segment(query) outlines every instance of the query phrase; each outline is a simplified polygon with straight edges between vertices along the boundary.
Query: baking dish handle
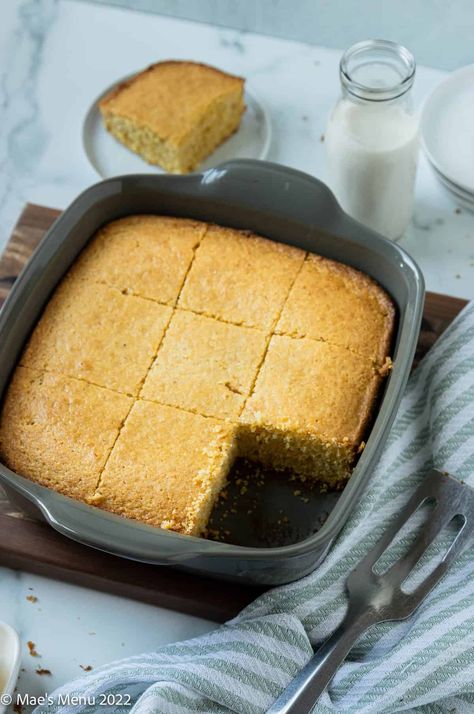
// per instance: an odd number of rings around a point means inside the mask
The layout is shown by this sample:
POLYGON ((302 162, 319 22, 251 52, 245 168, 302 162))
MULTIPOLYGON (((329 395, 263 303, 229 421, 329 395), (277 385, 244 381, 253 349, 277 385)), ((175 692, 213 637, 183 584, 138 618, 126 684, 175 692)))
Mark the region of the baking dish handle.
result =
POLYGON ((222 554, 222 550, 216 548, 215 542, 183 535, 144 524, 115 515, 98 508, 62 495, 16 474, 2 466, 0 474, 0 480, 12 504, 32 518, 44 520, 61 534, 75 541, 111 554, 157 565, 184 564, 202 555, 209 556, 222 554), (196 541, 196 549, 190 547, 190 541, 196 541))
POLYGON ((361 226, 343 212, 334 195, 327 185, 320 180, 303 172, 271 162, 247 159, 235 159, 220 164, 216 167, 205 171, 201 176, 201 186, 213 194, 219 189, 219 196, 229 200, 236 199, 250 207, 254 207, 260 211, 267 206, 269 218, 277 213, 280 205, 286 219, 317 221, 318 227, 329 231, 341 226, 341 220, 347 229, 351 223, 353 227, 361 226))

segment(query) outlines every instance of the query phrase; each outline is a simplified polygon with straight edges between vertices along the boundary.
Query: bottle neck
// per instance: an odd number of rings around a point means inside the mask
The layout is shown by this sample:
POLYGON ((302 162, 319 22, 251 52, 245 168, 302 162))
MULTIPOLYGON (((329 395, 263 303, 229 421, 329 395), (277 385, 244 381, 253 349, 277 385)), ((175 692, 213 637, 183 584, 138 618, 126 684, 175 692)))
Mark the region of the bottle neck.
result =
POLYGON ((341 88, 341 93, 343 99, 352 103, 371 110, 375 112, 380 112, 393 107, 400 107, 411 114, 414 112, 414 107, 412 93, 409 89, 395 97, 386 99, 382 101, 377 101, 367 98, 358 96, 358 95, 351 92, 342 83, 341 88))
POLYGON ((413 84, 415 73, 415 62, 411 53, 404 47, 392 42, 381 40, 369 40, 357 44, 349 48, 344 54, 340 63, 340 77, 343 95, 357 102, 384 104, 385 103, 405 102, 413 84))

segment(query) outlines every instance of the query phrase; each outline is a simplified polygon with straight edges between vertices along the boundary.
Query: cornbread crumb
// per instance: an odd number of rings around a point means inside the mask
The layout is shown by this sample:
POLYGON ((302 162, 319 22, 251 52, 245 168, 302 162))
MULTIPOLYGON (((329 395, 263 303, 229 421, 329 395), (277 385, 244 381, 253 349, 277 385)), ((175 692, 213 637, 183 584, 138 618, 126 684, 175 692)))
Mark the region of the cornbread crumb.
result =
POLYGON ((36 649, 36 646, 34 642, 30 640, 31 641, 27 641, 27 645, 29 652, 29 654, 33 657, 38 657, 40 656, 36 649))
POLYGON ((51 670, 45 668, 39 667, 37 667, 35 671, 36 673, 37 674, 41 676, 51 676, 52 674, 51 670))
POLYGON ((190 62, 167 61, 155 64, 113 90, 100 102, 100 109, 106 129, 119 141, 150 163, 159 165, 172 173, 187 173, 197 168, 200 162, 238 128, 245 108, 243 96, 244 80, 206 65, 190 62))
POLYGON ((392 359, 388 356, 386 356, 384 361, 382 365, 381 365, 379 369, 379 373, 382 377, 386 377, 391 371, 393 368, 393 364, 392 359))

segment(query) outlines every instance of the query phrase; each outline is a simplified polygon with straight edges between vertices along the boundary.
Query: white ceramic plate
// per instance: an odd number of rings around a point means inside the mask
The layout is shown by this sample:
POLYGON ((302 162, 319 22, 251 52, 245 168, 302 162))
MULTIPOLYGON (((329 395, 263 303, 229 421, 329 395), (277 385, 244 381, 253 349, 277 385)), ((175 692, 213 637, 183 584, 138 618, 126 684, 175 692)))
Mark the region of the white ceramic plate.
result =
POLYGON ((21 659, 20 642, 17 634, 13 628, 6 623, 0 621, 0 694, 3 695, 3 704, 0 700, 0 714, 5 714, 8 703, 8 698, 13 696, 18 677, 21 659))
POLYGON ((444 175, 433 165, 431 165, 435 175, 447 189, 458 195, 468 201, 474 203, 474 193, 469 192, 460 187, 452 182, 444 175))
POLYGON ((428 99, 423 110, 421 125, 421 130, 424 147, 430 161, 437 170, 452 183, 469 193, 474 193, 474 65, 469 65, 453 73, 442 82, 428 99))
POLYGON ((437 170, 435 166, 432 166, 436 177, 440 183, 449 193, 457 205, 462 207, 471 212, 474 212, 474 195, 460 189, 450 182, 437 170))
MULTIPOLYGON (((130 79, 131 75, 122 79, 107 89, 93 102, 84 120, 82 136, 84 150, 89 161, 98 174, 103 178, 107 178, 123 174, 146 173, 165 173, 160 167, 151 165, 121 144, 104 129, 99 109, 99 101, 117 85, 130 79)), ((271 139, 271 127, 268 113, 250 91, 245 91, 245 101, 247 108, 243 116, 239 130, 212 153, 199 167, 199 171, 211 168, 227 160, 239 158, 263 159, 267 156, 271 139)))

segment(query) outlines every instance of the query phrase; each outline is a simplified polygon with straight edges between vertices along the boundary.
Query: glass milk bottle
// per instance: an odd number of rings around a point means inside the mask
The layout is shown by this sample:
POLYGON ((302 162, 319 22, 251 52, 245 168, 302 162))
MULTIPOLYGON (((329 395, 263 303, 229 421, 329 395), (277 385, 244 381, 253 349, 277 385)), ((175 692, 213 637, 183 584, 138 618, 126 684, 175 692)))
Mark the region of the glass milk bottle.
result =
POLYGON ((418 148, 418 122, 413 112, 410 90, 415 77, 415 62, 413 56, 406 48, 393 42, 380 40, 369 40, 354 45, 345 52, 340 63, 341 97, 335 106, 329 119, 325 137, 328 176, 330 185, 343 209, 354 218, 390 239, 396 239, 404 233, 412 215, 418 148))

